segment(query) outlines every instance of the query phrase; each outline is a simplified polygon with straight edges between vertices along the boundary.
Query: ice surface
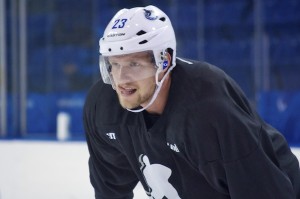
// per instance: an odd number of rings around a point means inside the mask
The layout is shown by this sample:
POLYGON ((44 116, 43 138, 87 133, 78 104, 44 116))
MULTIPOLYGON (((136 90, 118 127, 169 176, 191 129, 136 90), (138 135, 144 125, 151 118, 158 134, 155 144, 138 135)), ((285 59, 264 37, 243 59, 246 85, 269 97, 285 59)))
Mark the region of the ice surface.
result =
MULTIPOLYGON (((0 199, 56 199, 94 199, 93 189, 90 184, 89 180, 88 165, 88 151, 85 142, 76 142, 26 141, 0 141, 0 199)), ((146 199, 148 198, 139 184, 134 191, 135 195, 134 199, 146 199)), ((300 148, 292 148, 296 156, 300 159, 300 148)))

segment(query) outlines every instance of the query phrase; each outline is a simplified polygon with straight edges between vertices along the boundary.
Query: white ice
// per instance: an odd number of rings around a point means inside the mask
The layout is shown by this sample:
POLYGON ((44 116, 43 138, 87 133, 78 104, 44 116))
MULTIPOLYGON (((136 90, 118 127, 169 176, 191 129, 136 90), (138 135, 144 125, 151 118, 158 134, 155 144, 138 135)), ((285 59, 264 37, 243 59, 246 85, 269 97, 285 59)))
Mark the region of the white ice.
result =
MULTIPOLYGON (((88 163, 88 151, 85 142, 66 142, 44 141, 0 141, 0 199, 86 199, 94 199, 93 189, 89 182, 88 163)), ((148 198, 139 184, 134 191, 135 195, 134 199, 146 199, 148 198)), ((300 160, 300 148, 293 148, 293 152, 300 160)))

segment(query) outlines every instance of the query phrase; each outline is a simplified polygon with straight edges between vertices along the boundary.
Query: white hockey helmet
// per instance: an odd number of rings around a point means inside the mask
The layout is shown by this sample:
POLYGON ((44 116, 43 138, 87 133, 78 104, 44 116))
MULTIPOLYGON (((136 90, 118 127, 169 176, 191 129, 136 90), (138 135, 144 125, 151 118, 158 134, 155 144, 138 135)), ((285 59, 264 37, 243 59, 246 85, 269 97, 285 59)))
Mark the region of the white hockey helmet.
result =
POLYGON ((104 59, 101 60, 101 57, 106 57, 118 55, 122 55, 152 50, 155 61, 155 63, 158 68, 163 67, 164 53, 171 48, 172 54, 172 63, 170 64, 172 68, 175 66, 176 56, 176 40, 174 31, 169 17, 157 7, 151 5, 146 7, 138 7, 130 9, 122 9, 112 18, 105 30, 103 37, 99 40, 100 52, 101 55, 100 60, 100 69, 102 78, 105 83, 111 84, 111 78, 104 59))

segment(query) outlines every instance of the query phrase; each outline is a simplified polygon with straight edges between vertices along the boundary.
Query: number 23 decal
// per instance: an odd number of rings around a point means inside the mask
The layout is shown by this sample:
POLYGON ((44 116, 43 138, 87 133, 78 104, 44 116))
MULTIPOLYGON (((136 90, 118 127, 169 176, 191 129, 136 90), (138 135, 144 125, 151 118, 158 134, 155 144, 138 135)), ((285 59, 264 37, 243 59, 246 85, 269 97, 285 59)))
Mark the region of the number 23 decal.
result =
POLYGON ((115 20, 114 24, 112 28, 112 29, 123 28, 124 27, 126 22, 127 22, 127 19, 119 19, 115 20))

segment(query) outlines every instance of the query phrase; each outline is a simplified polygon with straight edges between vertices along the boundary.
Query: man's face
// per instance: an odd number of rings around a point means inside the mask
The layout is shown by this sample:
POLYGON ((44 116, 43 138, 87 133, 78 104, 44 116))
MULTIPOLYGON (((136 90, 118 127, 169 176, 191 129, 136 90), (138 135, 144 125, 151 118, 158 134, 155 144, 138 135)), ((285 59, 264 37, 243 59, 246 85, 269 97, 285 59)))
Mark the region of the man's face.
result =
POLYGON ((116 91, 118 95, 119 101, 123 108, 132 109, 140 106, 144 106, 149 103, 154 92, 156 86, 155 79, 156 68, 153 62, 152 55, 148 52, 140 52, 126 55, 118 56, 111 56, 108 60, 111 65, 111 73, 115 86, 116 91))

